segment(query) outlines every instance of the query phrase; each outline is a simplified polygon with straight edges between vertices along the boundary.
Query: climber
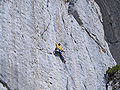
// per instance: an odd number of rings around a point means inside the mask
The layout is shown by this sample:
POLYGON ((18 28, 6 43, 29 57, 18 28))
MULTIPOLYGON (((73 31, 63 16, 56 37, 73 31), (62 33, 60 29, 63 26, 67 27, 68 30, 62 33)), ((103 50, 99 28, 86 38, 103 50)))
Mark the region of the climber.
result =
POLYGON ((55 56, 55 53, 59 53, 60 57, 63 61, 65 64, 66 61, 62 55, 61 51, 62 52, 66 52, 59 46, 62 44, 58 43, 60 44, 55 43, 56 45, 56 46, 54 53, 55 56))

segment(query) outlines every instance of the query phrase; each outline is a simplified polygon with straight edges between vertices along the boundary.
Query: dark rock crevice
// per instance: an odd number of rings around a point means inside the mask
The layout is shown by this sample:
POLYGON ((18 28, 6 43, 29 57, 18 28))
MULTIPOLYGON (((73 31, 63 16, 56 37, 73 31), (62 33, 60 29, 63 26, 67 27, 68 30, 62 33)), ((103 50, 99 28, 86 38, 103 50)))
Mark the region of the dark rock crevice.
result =
POLYGON ((68 77, 67 79, 66 90, 69 90, 68 85, 68 77))
POLYGON ((49 23, 46 28, 41 35, 41 36, 43 40, 43 36, 46 31, 47 31, 50 24, 51 23, 49 23))
POLYGON ((73 16, 80 26, 83 24, 80 18, 79 17, 78 13, 75 9, 74 12, 72 14, 73 16))
POLYGON ((107 51, 105 49, 100 43, 100 42, 96 36, 97 35, 91 34, 90 33, 85 27, 83 27, 84 29, 87 33, 97 44, 102 50, 103 52, 108 54, 109 55, 107 51))
POLYGON ((73 16, 80 26, 83 24, 81 20, 77 11, 78 10, 75 10, 74 6, 77 1, 78 0, 67 0, 68 3, 69 1, 68 14, 74 15, 73 16))
POLYGON ((11 90, 9 86, 8 86, 6 82, 5 82, 1 79, 0 78, 0 82, 3 86, 4 87, 8 89, 6 90, 11 90))

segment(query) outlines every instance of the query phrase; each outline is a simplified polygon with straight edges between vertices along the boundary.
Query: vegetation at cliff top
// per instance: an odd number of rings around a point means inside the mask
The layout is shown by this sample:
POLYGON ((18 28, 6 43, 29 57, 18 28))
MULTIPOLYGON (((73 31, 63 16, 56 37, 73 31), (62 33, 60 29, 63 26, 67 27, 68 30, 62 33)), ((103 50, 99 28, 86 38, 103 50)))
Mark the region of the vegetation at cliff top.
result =
POLYGON ((113 68, 108 67, 108 71, 107 69, 106 73, 109 77, 113 75, 120 70, 120 65, 116 65, 116 66, 111 67, 113 68))

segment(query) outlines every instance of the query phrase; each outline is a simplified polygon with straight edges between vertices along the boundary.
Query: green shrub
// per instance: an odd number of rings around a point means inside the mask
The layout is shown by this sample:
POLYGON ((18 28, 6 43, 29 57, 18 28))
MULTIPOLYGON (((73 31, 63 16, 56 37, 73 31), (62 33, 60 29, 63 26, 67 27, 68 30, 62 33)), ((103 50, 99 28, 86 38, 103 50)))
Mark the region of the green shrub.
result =
POLYGON ((111 68, 109 66, 108 69, 106 72, 106 73, 109 77, 113 75, 120 70, 120 65, 117 65, 111 68))

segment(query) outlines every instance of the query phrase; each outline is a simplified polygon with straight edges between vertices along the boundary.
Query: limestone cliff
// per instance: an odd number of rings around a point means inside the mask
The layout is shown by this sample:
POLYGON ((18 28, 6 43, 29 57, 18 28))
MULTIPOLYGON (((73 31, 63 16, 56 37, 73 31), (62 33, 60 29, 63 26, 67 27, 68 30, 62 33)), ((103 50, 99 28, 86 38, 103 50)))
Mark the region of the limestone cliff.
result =
POLYGON ((115 65, 116 63, 112 57, 107 44, 104 38, 104 32, 102 22, 103 22, 101 13, 99 7, 94 0, 0 0, 0 89, 5 90, 106 90, 106 83, 104 77, 104 75, 108 67, 115 65), (60 41, 62 48, 67 52, 63 53, 64 58, 65 56, 66 63, 64 64, 59 57, 54 55, 53 52, 55 48, 55 42, 59 43, 60 41))
POLYGON ((103 18, 103 23, 105 34, 105 38, 108 43, 111 53, 114 58, 119 65, 120 63, 120 0, 95 0, 99 5, 100 6, 103 18))

